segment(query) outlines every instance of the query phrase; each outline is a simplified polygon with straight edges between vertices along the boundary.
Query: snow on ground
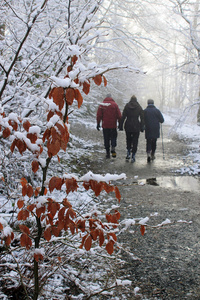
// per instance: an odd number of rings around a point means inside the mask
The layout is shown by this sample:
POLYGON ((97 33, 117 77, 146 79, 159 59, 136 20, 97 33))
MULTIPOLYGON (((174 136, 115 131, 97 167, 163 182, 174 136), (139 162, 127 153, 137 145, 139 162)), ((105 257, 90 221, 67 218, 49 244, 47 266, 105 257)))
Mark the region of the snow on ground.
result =
POLYGON ((197 125, 193 120, 185 122, 180 120, 179 117, 175 114, 164 114, 165 122, 166 125, 170 125, 172 127, 169 131, 169 136, 173 136, 174 134, 178 135, 180 139, 184 140, 187 142, 189 149, 189 153, 187 156, 193 161, 193 165, 189 167, 184 167, 177 171, 181 173, 182 174, 196 175, 200 174, 200 138, 199 140, 200 134, 200 126, 197 125))

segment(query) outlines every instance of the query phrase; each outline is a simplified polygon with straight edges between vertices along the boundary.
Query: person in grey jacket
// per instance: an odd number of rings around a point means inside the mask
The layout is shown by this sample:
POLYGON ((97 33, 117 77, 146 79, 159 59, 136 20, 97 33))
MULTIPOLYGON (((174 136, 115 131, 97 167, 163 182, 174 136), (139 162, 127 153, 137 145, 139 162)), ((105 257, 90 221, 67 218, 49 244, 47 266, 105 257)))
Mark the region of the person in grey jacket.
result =
POLYGON ((138 102, 136 97, 137 96, 133 95, 130 100, 125 106, 123 111, 119 129, 123 131, 123 125, 125 121, 125 123, 124 127, 126 134, 126 139, 127 153, 126 160, 129 160, 132 152, 131 162, 135 162, 135 155, 137 151, 138 141, 140 133, 140 131, 143 132, 144 128, 144 113, 142 108, 138 102))
POLYGON ((147 158, 147 162, 151 162, 150 161, 155 159, 155 153, 157 144, 157 140, 160 136, 160 123, 164 123, 164 119, 162 114, 159 109, 155 107, 154 102, 154 100, 150 99, 147 102, 148 106, 147 107, 144 111, 145 131, 146 145, 147 158))

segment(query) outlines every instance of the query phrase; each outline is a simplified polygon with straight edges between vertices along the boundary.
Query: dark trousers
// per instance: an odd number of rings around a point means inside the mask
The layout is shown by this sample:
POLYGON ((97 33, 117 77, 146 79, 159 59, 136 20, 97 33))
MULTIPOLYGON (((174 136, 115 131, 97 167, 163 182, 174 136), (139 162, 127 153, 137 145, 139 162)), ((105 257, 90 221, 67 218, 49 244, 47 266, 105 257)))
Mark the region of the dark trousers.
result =
POLYGON ((156 150, 157 139, 147 139, 146 142, 146 152, 152 152, 150 153, 154 154, 156 150))
POLYGON ((127 150, 131 150, 132 153, 136 154, 137 150, 139 136, 140 132, 127 132, 126 130, 126 138, 127 150))
POLYGON ((115 128, 112 129, 108 128, 103 128, 104 144, 105 148, 107 152, 110 150, 110 144, 112 148, 116 147, 117 143, 117 129, 115 128))

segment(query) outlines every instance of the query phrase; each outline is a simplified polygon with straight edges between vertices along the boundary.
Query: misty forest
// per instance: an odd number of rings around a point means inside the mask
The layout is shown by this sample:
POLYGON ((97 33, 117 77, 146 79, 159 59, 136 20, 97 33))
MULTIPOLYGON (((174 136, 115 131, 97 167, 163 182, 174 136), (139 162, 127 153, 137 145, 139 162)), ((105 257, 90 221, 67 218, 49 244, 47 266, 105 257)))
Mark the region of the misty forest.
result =
POLYGON ((176 125, 189 119, 194 126, 200 125, 200 82, 199 78, 200 70, 200 0, 114 0, 0 0, 0 241, 0 299, 143 299, 136 295, 139 287, 132 285, 131 280, 117 272, 118 266, 123 264, 123 252, 133 262, 139 260, 130 249, 129 244, 120 243, 120 233, 132 234, 129 226, 134 226, 141 239, 146 234, 147 222, 145 214, 132 220, 120 217, 120 209, 123 205, 123 193, 120 189, 120 182, 126 183, 126 173, 122 170, 106 174, 100 166, 95 173, 89 166, 83 169, 76 164, 78 158, 87 161, 89 138, 84 139, 83 124, 92 124, 96 134, 96 113, 99 105, 107 94, 111 94, 121 109, 134 94, 143 108, 147 104, 147 99, 152 98, 161 111, 169 115, 176 115, 176 125), (73 130, 73 123, 78 127, 79 137, 73 130), (133 295, 128 297, 131 289, 133 295))

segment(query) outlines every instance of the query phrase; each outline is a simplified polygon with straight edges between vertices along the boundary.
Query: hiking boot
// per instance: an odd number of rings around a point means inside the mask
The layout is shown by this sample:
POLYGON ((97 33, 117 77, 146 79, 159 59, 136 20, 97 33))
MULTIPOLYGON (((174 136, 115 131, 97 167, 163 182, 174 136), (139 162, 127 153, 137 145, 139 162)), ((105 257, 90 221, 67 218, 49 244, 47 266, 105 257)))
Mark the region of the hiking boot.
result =
POLYGON ((114 150, 113 152, 111 151, 113 159, 114 158, 116 158, 116 152, 114 150))
POLYGON ((130 150, 127 150, 127 153, 126 160, 129 160, 130 158, 130 150))
POLYGON ((133 153, 132 155, 131 162, 134 163, 135 161, 135 154, 133 153))
POLYGON ((110 158, 110 153, 106 153, 106 158, 110 158))
POLYGON ((155 156, 153 152, 151 155, 151 160, 154 160, 155 158, 155 156))
POLYGON ((149 153, 147 153, 147 162, 150 163, 151 161, 151 154, 149 153))
POLYGON ((116 152, 114 147, 112 147, 111 152, 113 158, 116 158, 116 152))

